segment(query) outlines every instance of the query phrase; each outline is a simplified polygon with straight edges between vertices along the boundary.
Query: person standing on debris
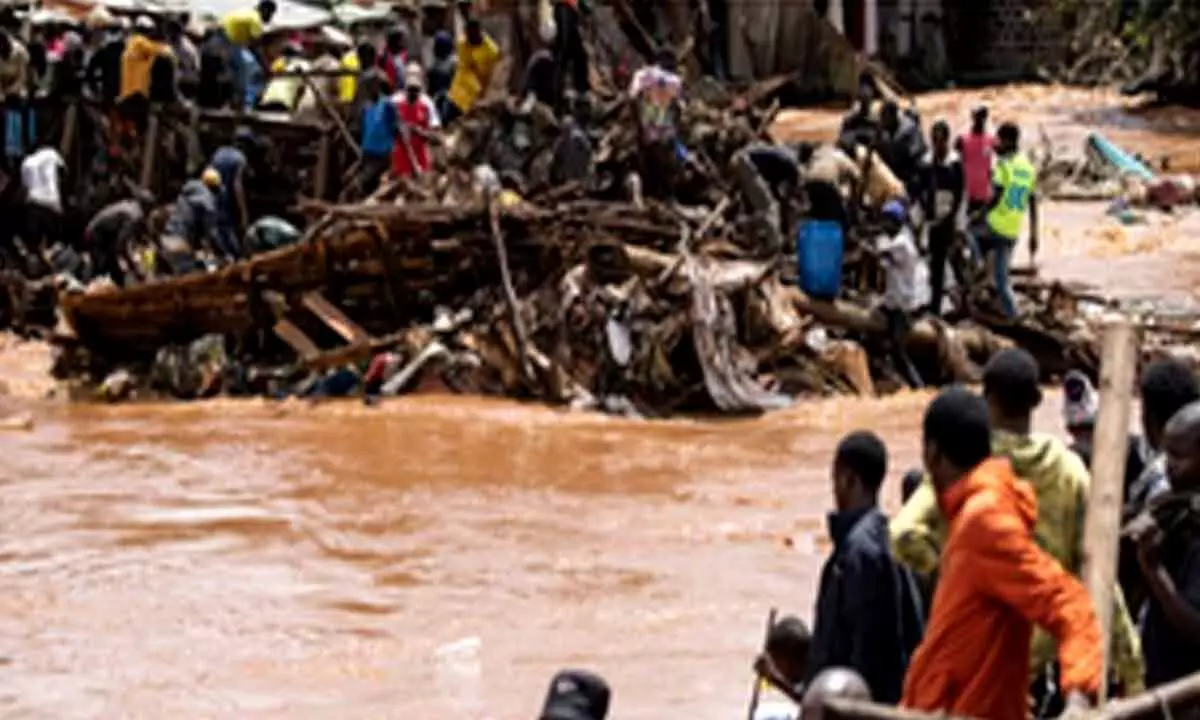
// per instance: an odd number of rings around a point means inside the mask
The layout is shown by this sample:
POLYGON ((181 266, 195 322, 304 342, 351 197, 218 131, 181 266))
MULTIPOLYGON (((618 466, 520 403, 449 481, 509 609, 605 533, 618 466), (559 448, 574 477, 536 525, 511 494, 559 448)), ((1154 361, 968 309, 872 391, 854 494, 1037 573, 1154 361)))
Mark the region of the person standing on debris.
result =
POLYGON ((897 103, 890 101, 883 104, 880 114, 880 130, 877 146, 881 158, 904 185, 911 197, 916 197, 919 163, 928 150, 920 128, 914 118, 907 113, 901 111, 897 103))
MULTIPOLYGON (((1077 576, 1082 572, 1084 553, 1084 523, 1090 483, 1089 471, 1058 437, 1032 433, 1033 415, 1041 403, 1040 370, 1036 361, 1025 350, 1009 349, 996 354, 984 368, 983 385, 992 433, 992 452, 1005 460, 1035 494, 1038 508, 1035 531, 1036 542, 1067 571, 1077 576)), ((892 543, 898 558, 918 573, 930 574, 939 567, 939 552, 944 556, 946 526, 934 485, 924 482, 891 522, 892 543)), ((1143 662, 1136 631, 1119 586, 1114 589, 1114 610, 1112 616, 1112 669, 1125 695, 1137 694, 1143 687, 1143 662)), ((1054 643, 1042 631, 1033 638, 1031 661, 1038 677, 1032 688, 1034 696, 1051 709, 1061 698, 1056 697, 1060 688, 1053 687, 1054 672, 1047 669, 1054 663, 1054 643)))
POLYGON ((147 16, 139 16, 135 22, 133 34, 126 43, 121 60, 121 88, 118 102, 121 113, 125 121, 132 124, 140 132, 144 130, 148 118, 151 86, 151 69, 156 59, 171 52, 161 41, 161 36, 154 21, 147 16))
POLYGON ((1126 530, 1136 544, 1138 561, 1149 591, 1143 630, 1143 638, 1147 663, 1147 686, 1156 688, 1200 671, 1200 523, 1197 511, 1193 509, 1194 499, 1200 492, 1200 403, 1193 403, 1180 410, 1166 425, 1163 442, 1172 497, 1153 510, 1139 515, 1126 530))
POLYGON ((428 172, 431 166, 430 144, 434 137, 434 131, 440 127, 440 119, 431 99, 424 92, 424 72, 419 64, 412 63, 405 70, 406 79, 403 92, 395 104, 398 116, 399 132, 392 154, 392 174, 396 177, 410 177, 428 172))
POLYGON ((968 213, 973 217, 989 206, 992 194, 992 177, 995 141, 987 127, 989 112, 987 106, 979 106, 972 112, 972 123, 969 130, 958 138, 957 145, 962 158, 967 190, 968 213))
POLYGON ((217 243, 215 249, 218 258, 229 261, 242 257, 239 239, 242 229, 249 226, 249 206, 246 198, 245 181, 251 155, 257 155, 258 149, 257 139, 249 128, 237 128, 233 145, 226 145, 217 149, 209 163, 210 168, 218 173, 220 182, 215 190, 218 194, 217 199, 216 231, 217 243))
POLYGON ((358 181, 358 191, 367 197, 378 188, 381 179, 392 165, 394 152, 400 130, 397 104, 392 101, 386 77, 377 70, 364 76, 362 83, 365 105, 362 111, 361 126, 361 142, 362 156, 358 181))
POLYGON ((556 186, 577 181, 587 187, 593 174, 594 164, 594 149, 586 128, 590 118, 592 109, 590 98, 586 96, 571 97, 567 111, 563 116, 560 134, 554 146, 550 170, 551 182, 556 186))
POLYGON ((948 524, 941 571, 926 634, 914 657, 905 680, 901 706, 917 710, 997 720, 1025 720, 1028 710, 1024 688, 1029 676, 1030 641, 1034 623, 1048 629, 1058 641, 1063 690, 1072 707, 1087 706, 1099 691, 1103 672, 1103 635, 1085 588, 1034 541, 1034 527, 1040 513, 1032 487, 1019 481, 1006 457, 993 458, 988 406, 977 394, 958 386, 943 390, 929 406, 923 420, 923 461, 948 524))
POLYGON ((230 48, 220 28, 210 28, 206 32, 200 48, 200 62, 199 85, 197 92, 197 102, 200 107, 210 109, 221 108, 228 104, 232 98, 234 82, 232 76, 229 58, 230 48))
POLYGON ((890 350, 896 367, 910 387, 919 389, 925 386, 907 352, 907 341, 912 316, 922 303, 918 294, 917 281, 921 259, 904 205, 897 199, 885 204, 881 211, 884 232, 876 238, 875 250, 886 273, 886 288, 880 307, 887 321, 890 350))
POLYGON ((30 56, 25 46, 7 31, 0 31, 0 98, 4 111, 4 156, 14 169, 24 155, 26 146, 26 107, 25 103, 29 80, 30 56))
POLYGON ((133 252, 134 244, 146 230, 146 211, 151 204, 150 198, 145 195, 115 202, 108 205, 95 215, 86 227, 83 237, 84 248, 91 256, 96 275, 108 275, 118 286, 124 286, 129 278, 141 279, 133 252))
POLYGON ((26 200, 23 239, 31 252, 36 254, 61 238, 63 208, 61 192, 62 174, 66 170, 66 165, 58 150, 51 146, 44 146, 24 159, 21 165, 21 178, 25 191, 26 200))
POLYGON ((203 268, 197 261, 196 250, 200 249, 217 256, 220 252, 217 231, 217 194, 221 189, 221 176, 217 170, 210 167, 203 172, 201 178, 190 180, 182 187, 164 227, 164 233, 159 243, 161 254, 159 266, 162 271, 175 275, 184 275, 203 268))
POLYGON ((556 30, 554 42, 554 64, 556 69, 555 88, 555 96, 561 100, 564 96, 567 88, 566 81, 569 71, 574 92, 579 95, 587 94, 590 89, 588 57, 583 41, 582 18, 584 12, 589 11, 585 0, 555 0, 553 14, 556 30))
POLYGON ((394 27, 387 32, 384 48, 379 64, 393 89, 398 91, 404 88, 406 80, 405 68, 408 62, 408 54, 406 50, 406 36, 404 30, 399 27, 394 27))
POLYGON ((558 77, 558 72, 552 52, 548 49, 542 48, 532 54, 523 72, 521 87, 521 100, 527 103, 530 99, 555 109, 560 98, 557 87, 558 77))
POLYGON ((899 701, 909 658, 923 634, 924 619, 916 586, 907 569, 895 562, 888 543, 888 520, 879 509, 878 494, 887 472, 887 448, 875 433, 860 431, 845 436, 837 447, 832 469, 835 509, 827 519, 834 550, 821 573, 814 616, 815 627, 809 675, 834 667, 852 668, 864 677, 877 700, 891 704, 899 701))
POLYGON ((432 47, 432 59, 427 71, 426 84, 426 90, 433 99, 440 116, 444 119, 446 115, 447 94, 451 86, 457 67, 453 37, 444 30, 440 30, 433 36, 432 47))
POLYGON ((170 18, 166 24, 166 35, 167 43, 177 63, 177 78, 179 91, 184 97, 194 100, 198 91, 200 76, 200 54, 194 43, 189 39, 185 31, 185 21, 178 18, 170 18))
POLYGON ((478 18, 470 17, 466 23, 464 36, 457 41, 457 63, 455 73, 447 97, 448 101, 443 120, 448 125, 462 115, 470 111, 486 93, 501 58, 499 47, 491 37, 484 32, 478 18))
POLYGON ((306 89, 303 78, 299 76, 310 68, 308 61, 304 59, 301 48, 298 43, 290 42, 284 45, 280 56, 275 62, 273 70, 276 74, 284 72, 285 76, 272 76, 260 100, 260 109, 271 112, 280 112, 290 114, 296 110, 306 89))
POLYGON ((822 145, 815 148, 803 144, 799 149, 798 160, 804 168, 803 178, 804 188, 809 204, 809 217, 815 220, 832 221, 841 224, 844 231, 848 231, 850 223, 846 198, 857 198, 859 184, 862 180, 862 175, 857 164, 839 148, 832 145, 822 145))
POLYGON ((88 16, 88 24, 93 34, 92 51, 86 60, 85 83, 91 94, 105 109, 110 109, 120 95, 121 77, 121 60, 124 50, 126 38, 118 22, 102 7, 99 7, 88 16))
POLYGON ((1037 169, 1019 147, 1020 132, 1016 125, 1006 122, 997 132, 997 160, 992 179, 993 188, 990 202, 985 211, 987 232, 979 242, 980 249, 992 256, 994 280, 1003 311, 1010 320, 1017 319, 1018 311, 1009 278, 1010 267, 1014 250, 1019 240, 1026 216, 1030 218, 1030 256, 1035 259, 1039 246, 1039 220, 1037 198, 1037 169))
POLYGON ((839 133, 838 146, 848 153, 853 153, 855 148, 859 146, 874 147, 879 130, 879 125, 872 112, 872 107, 877 98, 877 94, 874 80, 869 74, 864 72, 859 77, 858 88, 855 105, 844 117, 839 133))
POLYGON ((657 53, 655 63, 639 69, 634 75, 629 92, 634 104, 635 122, 638 132, 640 151, 638 155, 640 165, 639 172, 646 195, 658 199, 673 199, 675 178, 680 162, 680 145, 678 139, 678 125, 682 80, 676 71, 676 58, 671 48, 661 48, 657 53))
MULTIPOLYGON (((1162 359, 1152 363, 1145 368, 1139 383, 1145 467, 1135 481, 1124 490, 1123 522, 1130 522, 1170 492, 1164 439, 1166 425, 1171 418, 1185 407, 1200 400, 1200 385, 1191 369, 1186 364, 1174 359, 1162 359)), ((1140 608, 1147 597, 1148 591, 1137 555, 1136 543, 1127 535, 1120 542, 1118 578, 1131 608, 1140 608)))
POLYGON ((784 232, 791 230, 789 209, 791 201, 800 184, 800 149, 781 145, 753 144, 736 153, 732 159, 733 172, 738 188, 753 209, 753 218, 765 239, 764 246, 777 253, 784 245, 784 232))
MULTIPOLYGON (((957 240, 965 192, 965 181, 961 158, 950 148, 950 128, 944 121, 938 121, 931 129, 932 149, 924 156, 918 171, 918 201, 923 213, 930 257, 930 311, 940 317, 945 286, 945 270, 957 240)), ((961 288, 968 279, 961 274, 957 278, 961 288)))
POLYGON ((261 69, 267 67, 263 50, 261 44, 266 25, 270 24, 277 10, 277 6, 274 0, 260 0, 256 7, 230 12, 220 20, 221 36, 225 44, 226 63, 233 82, 232 92, 235 104, 243 103, 247 93, 243 83, 250 74, 244 66, 247 59, 247 50, 261 69))

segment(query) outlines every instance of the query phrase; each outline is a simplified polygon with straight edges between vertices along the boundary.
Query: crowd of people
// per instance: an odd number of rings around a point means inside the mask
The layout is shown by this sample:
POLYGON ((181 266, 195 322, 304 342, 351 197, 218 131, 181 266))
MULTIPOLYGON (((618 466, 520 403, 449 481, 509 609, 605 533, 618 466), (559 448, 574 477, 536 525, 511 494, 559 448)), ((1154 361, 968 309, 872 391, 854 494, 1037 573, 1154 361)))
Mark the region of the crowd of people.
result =
MULTIPOLYGON (((793 614, 775 621, 753 669, 775 696, 757 704, 756 720, 809 720, 822 717, 826 698, 863 700, 953 716, 1021 720, 1087 713, 1106 683, 1109 697, 1129 697, 1200 672, 1200 528, 1192 505, 1200 486, 1200 386, 1190 368, 1170 359, 1147 365, 1140 380, 1142 435, 1130 437, 1124 491, 1123 526, 1111 628, 1102 628, 1081 578, 1097 393, 1086 377, 1074 372, 1064 380, 1063 415, 1073 441, 1033 431, 1033 414, 1043 401, 1036 360, 1020 349, 997 353, 986 368, 981 394, 958 385, 944 389, 927 405, 922 426, 923 468, 901 476, 902 509, 891 519, 881 510, 880 495, 889 474, 888 450, 873 431, 852 431, 834 450, 830 475, 835 509, 827 516, 832 549, 820 575, 812 627, 793 614), (1105 678, 1105 645, 1111 650, 1105 678)), ((590 673, 568 670, 554 681, 541 720, 563 717, 604 720, 610 700, 608 684, 590 673), (575 708, 573 715, 555 714, 564 706, 575 708)))

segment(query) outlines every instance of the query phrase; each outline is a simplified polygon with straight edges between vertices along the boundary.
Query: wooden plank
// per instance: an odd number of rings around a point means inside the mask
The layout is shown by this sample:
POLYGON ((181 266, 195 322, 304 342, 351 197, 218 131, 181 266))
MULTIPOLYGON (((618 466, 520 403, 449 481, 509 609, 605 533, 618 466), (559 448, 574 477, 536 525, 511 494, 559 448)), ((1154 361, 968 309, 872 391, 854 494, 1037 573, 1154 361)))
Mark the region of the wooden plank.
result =
POLYGON ((140 177, 140 185, 143 190, 152 191, 152 184, 156 165, 155 160, 159 152, 160 121, 157 113, 152 112, 149 118, 147 131, 142 153, 142 163, 140 177))
MULTIPOLYGON (((1138 356, 1138 336, 1133 324, 1125 317, 1117 316, 1105 322, 1099 384, 1100 400, 1094 438, 1094 451, 1091 470, 1092 478, 1084 530, 1082 577, 1090 595, 1105 636, 1109 635, 1112 624, 1114 603, 1113 590, 1115 582, 1123 497, 1124 477, 1133 389, 1138 356)), ((1105 679, 1111 662, 1109 644, 1105 643, 1105 679)), ((1104 702, 1107 691, 1106 683, 1101 687, 1099 701, 1104 702)))
POLYGON ((294 349, 304 361, 309 362, 321 354, 320 349, 302 330, 293 323, 285 318, 280 318, 273 327, 273 332, 281 339, 294 349))
POLYGON ((301 299, 303 305, 352 345, 364 344, 370 340, 369 334, 317 291, 311 291, 303 295, 301 299))

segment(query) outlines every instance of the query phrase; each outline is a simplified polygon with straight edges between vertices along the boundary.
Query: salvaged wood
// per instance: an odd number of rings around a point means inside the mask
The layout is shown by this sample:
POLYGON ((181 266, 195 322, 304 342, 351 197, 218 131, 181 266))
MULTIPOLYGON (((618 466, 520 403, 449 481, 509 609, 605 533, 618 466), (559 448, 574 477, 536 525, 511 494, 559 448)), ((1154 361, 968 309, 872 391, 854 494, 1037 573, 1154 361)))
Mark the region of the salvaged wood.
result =
MULTIPOLYGON (((1094 448, 1091 471, 1092 475, 1084 529, 1082 577, 1092 599, 1101 626, 1107 632, 1112 625, 1113 605, 1113 589, 1116 578, 1129 424, 1138 355, 1138 339, 1136 329, 1127 319, 1115 317, 1104 325, 1099 391, 1100 403, 1094 439, 1094 448)), ((1105 649, 1105 678, 1109 667, 1110 653, 1107 643, 1105 649)), ((1106 697, 1107 687, 1102 685, 1100 696, 1101 702, 1106 697)))

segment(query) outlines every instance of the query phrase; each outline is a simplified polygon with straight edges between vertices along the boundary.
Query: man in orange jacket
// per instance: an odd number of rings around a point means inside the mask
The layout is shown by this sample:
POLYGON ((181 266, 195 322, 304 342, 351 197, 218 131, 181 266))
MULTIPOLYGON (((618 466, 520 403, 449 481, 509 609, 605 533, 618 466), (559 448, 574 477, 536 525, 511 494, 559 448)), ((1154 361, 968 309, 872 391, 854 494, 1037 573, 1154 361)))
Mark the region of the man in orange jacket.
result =
POLYGON ((901 705, 915 709, 999 720, 1024 720, 1027 715, 1026 689, 1029 675, 1030 643, 1033 623, 1044 627, 1058 642, 1062 689, 1072 707, 1084 706, 1099 690, 1103 669, 1103 638, 1091 602, 1083 586, 1035 543, 1032 532, 1038 514, 1033 489, 1016 477, 1007 459, 991 457, 991 437, 987 405, 981 397, 959 386, 942 391, 926 411, 923 430, 924 460, 949 528, 927 631, 906 675, 901 705))

